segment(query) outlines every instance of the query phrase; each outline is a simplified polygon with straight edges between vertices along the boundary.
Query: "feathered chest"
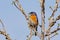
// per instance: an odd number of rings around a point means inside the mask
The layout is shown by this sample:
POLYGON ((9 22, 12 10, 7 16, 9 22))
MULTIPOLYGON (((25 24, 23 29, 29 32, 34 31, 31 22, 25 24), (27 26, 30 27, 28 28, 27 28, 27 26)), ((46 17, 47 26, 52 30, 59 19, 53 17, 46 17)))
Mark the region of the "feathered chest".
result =
POLYGON ((37 24, 38 23, 37 19, 38 20, 36 16, 29 16, 29 22, 32 24, 37 24))

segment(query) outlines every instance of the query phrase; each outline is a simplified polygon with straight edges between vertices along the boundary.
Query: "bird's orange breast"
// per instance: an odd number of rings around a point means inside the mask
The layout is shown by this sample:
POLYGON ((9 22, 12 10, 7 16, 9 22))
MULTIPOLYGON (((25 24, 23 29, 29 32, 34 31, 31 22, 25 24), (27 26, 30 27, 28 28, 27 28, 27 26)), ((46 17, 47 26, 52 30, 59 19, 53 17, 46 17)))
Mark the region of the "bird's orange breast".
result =
POLYGON ((34 23, 37 23, 37 19, 35 15, 31 15, 30 18, 34 23))

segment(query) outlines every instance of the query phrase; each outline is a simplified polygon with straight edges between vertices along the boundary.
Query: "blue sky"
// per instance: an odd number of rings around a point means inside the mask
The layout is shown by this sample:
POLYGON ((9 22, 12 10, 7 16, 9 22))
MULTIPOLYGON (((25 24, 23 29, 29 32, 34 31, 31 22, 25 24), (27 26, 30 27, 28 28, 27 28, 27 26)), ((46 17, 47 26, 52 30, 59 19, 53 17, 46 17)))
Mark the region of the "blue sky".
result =
MULTIPOLYGON (((0 18, 4 22, 5 28, 7 32, 10 36, 12 38, 12 40, 15 40, 16 39, 16 40, 26 40, 27 37, 26 37, 29 34, 29 29, 27 23, 26 23, 27 22, 24 16, 12 3, 13 0, 0 0, 0 18)), ((40 3, 39 3, 39 0, 19 0, 19 1, 22 4, 22 6, 24 9, 27 15, 28 15, 29 12, 33 11, 37 13, 39 22, 41 24, 41 8, 40 8, 40 3)), ((46 3, 45 3, 45 12, 46 14, 45 15, 46 15, 46 19, 45 19, 46 24, 45 25, 47 30, 48 25, 47 25, 49 22, 48 21, 49 16, 51 15, 52 12, 51 9, 49 9, 49 6, 52 6, 53 7, 55 4, 54 4, 55 3, 55 0, 46 0, 46 3)), ((52 38, 51 38, 51 40, 60 40, 60 31, 58 31, 59 35, 56 36, 52 38)), ((54 17, 55 18, 60 14, 60 7, 56 13, 54 17)), ((51 30, 54 30, 57 27, 57 23, 60 23, 60 21, 57 21, 57 22, 51 30), (53 29, 53 28, 55 28, 53 29)), ((39 40, 39 38, 37 37, 33 36, 31 40, 39 40)), ((1 40, 5 40, 4 36, 3 35, 0 35, 0 38, 1 40)), ((0 27, 0 29, 2 29, 2 26, 0 27)), ((38 27, 39 30, 38 31, 40 31, 40 28, 38 27)), ((60 4, 59 4, 60 5, 60 4)), ((1 24, 0 24, 1 25, 1 24)))

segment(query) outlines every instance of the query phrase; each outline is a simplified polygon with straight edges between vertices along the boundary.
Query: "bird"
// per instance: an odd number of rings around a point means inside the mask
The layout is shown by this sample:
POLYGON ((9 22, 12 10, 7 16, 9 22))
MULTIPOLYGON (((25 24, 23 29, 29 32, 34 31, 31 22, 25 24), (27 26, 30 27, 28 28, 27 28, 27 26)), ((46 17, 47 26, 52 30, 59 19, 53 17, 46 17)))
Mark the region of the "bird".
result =
POLYGON ((35 28, 35 36, 37 35, 36 31, 37 33, 38 22, 38 18, 36 12, 30 12, 28 17, 29 19, 28 23, 29 21, 29 25, 32 29, 33 27, 33 31, 35 28))

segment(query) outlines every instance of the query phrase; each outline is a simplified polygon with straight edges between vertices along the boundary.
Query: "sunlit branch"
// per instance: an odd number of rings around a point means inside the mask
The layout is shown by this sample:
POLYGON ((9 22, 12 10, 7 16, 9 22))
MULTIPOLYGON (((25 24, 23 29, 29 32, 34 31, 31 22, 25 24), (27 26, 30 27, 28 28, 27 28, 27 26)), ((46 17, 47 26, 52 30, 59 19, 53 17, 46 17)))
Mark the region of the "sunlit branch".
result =
POLYGON ((44 40, 44 36, 45 30, 45 7, 44 3, 45 5, 45 0, 40 0, 41 12, 41 21, 42 19, 41 24, 42 24, 41 31, 41 40, 44 40))
POLYGON ((0 23, 1 23, 4 31, 6 32, 4 24, 0 18, 0 23))
POLYGON ((58 8, 58 4, 56 0, 56 4, 51 16, 49 17, 54 17, 54 15, 58 8))
POLYGON ((53 11, 53 8, 50 6, 49 8, 53 11))
POLYGON ((10 36, 4 31, 1 31, 0 29, 0 34, 4 35, 6 40, 11 40, 10 36))
POLYGON ((14 0, 16 1, 13 1, 14 6, 20 10, 25 17, 27 21, 28 20, 27 16, 24 10, 18 0, 14 0))
POLYGON ((60 30, 60 28, 58 28, 53 31, 49 33, 51 34, 47 34, 44 36, 48 36, 54 33, 55 33, 60 30))
POLYGON ((54 20, 54 15, 57 10, 59 7, 58 6, 58 2, 56 0, 56 4, 51 16, 50 15, 49 24, 48 30, 55 24, 57 20, 54 20))
POLYGON ((47 31, 48 33, 48 31, 56 22, 56 21, 60 20, 60 14, 54 21, 53 19, 53 23, 52 21, 49 25, 50 26, 47 31))
POLYGON ((0 20, 1 25, 2 23, 3 31, 0 30, 0 34, 4 35, 6 39, 7 40, 11 40, 11 39, 7 33, 5 29, 4 23, 3 23, 1 19, 0 20))

